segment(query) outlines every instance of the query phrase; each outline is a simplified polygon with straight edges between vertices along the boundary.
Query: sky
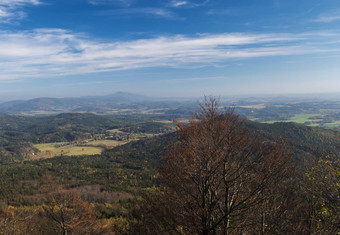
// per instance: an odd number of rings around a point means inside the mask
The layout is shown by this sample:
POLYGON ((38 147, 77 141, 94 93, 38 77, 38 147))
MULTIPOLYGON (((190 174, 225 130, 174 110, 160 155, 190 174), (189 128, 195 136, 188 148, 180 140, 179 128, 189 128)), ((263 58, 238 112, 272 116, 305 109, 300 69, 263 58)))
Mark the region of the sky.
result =
POLYGON ((95 95, 105 95, 119 91, 123 91, 152 96, 163 96, 198 97, 204 95, 243 95, 266 94, 327 93, 340 92, 340 0, 334 0, 83 0, 0 0, 0 101, 41 97, 69 97, 95 95))

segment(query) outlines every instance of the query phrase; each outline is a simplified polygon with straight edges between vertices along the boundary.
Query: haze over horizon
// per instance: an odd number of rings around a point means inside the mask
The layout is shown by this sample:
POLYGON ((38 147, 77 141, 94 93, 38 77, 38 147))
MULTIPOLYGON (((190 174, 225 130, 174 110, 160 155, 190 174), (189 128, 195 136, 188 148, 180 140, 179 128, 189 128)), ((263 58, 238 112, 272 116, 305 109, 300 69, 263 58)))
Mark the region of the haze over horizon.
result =
POLYGON ((340 93, 340 29, 340 2, 335 0, 302 0, 298 2, 292 0, 256 1, 244 0, 238 1, 210 0, 63 0, 0 0, 0 101, 46 97, 69 97, 102 95, 123 91, 151 96, 170 97, 198 97, 205 94, 224 95, 285 94, 340 93))

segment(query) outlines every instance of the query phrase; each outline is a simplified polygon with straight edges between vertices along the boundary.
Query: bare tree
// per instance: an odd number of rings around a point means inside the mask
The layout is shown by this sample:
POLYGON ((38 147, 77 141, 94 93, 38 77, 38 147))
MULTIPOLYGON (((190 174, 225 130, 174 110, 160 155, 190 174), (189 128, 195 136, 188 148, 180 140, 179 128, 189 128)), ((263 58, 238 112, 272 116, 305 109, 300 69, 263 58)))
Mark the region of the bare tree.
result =
POLYGON ((244 125, 241 118, 233 113, 233 108, 226 111, 220 110, 218 101, 214 97, 206 98, 201 106, 200 112, 193 117, 187 126, 177 122, 178 130, 177 134, 178 140, 164 158, 164 164, 160 174, 164 188, 157 196, 157 202, 149 203, 157 219, 163 219, 153 229, 172 234, 221 234, 238 233, 257 229, 263 232, 267 222, 263 212, 253 213, 255 209, 263 207, 265 202, 270 199, 269 188, 275 181, 279 180, 289 159, 289 154, 285 151, 284 142, 276 143, 263 142, 258 136, 248 130, 244 125))

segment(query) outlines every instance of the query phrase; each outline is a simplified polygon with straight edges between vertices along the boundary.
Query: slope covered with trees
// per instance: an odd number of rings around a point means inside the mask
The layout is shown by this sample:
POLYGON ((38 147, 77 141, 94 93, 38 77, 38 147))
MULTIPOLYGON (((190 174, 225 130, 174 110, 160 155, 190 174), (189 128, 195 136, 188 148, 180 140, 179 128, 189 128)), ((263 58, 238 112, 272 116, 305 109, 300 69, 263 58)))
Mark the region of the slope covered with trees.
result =
POLYGON ((327 140, 315 146, 309 145, 325 134, 321 131, 300 129, 296 126, 286 125, 287 129, 283 129, 281 125, 274 127, 276 131, 269 134, 268 129, 263 130, 264 136, 249 130, 238 116, 231 111, 219 112, 218 103, 214 98, 207 99, 201 107, 201 111, 186 125, 178 124, 179 130, 177 134, 178 140, 171 150, 165 155, 160 173, 160 188, 152 194, 146 195, 144 205, 145 215, 142 228, 143 233, 182 234, 310 234, 318 233, 327 234, 337 234, 339 230, 340 209, 339 202, 340 191, 339 184, 339 137, 337 132, 323 136, 327 140), (301 166, 301 153, 307 153, 315 158, 320 157, 319 162, 315 165, 306 155, 303 160, 309 160, 309 166, 301 166), (286 130, 285 135, 295 134, 288 145, 284 140, 273 140, 281 130, 286 130), (309 142, 300 132, 314 135, 309 142), (335 141, 326 151, 323 146, 326 142, 331 144, 335 141), (299 151, 295 157, 291 159, 294 150, 299 151), (300 141, 296 140, 298 135, 301 135, 300 141))
MULTIPOLYGON (((171 225, 172 233, 182 233, 190 231, 188 226, 189 220, 185 215, 179 215, 177 210, 184 208, 172 203, 163 205, 170 205, 165 211, 177 214, 176 221, 160 221, 154 218, 168 218, 169 214, 155 217, 150 211, 157 212, 156 204, 146 203, 142 200, 160 201, 161 190, 164 185, 164 175, 158 172, 162 163, 161 159, 169 150, 173 157, 180 156, 175 144, 189 138, 196 142, 195 149, 205 152, 207 147, 214 142, 214 138, 209 140, 203 137, 210 134, 210 129, 203 129, 196 125, 188 126, 179 124, 179 132, 149 138, 129 143, 104 152, 100 155, 68 157, 59 157, 48 159, 31 161, 3 162, 0 166, 0 230, 3 221, 12 221, 14 228, 25 227, 22 218, 31 217, 31 225, 36 221, 45 221, 45 229, 59 226, 57 221, 50 220, 53 213, 60 213, 60 210, 52 211, 54 205, 48 203, 48 199, 56 195, 60 198, 74 198, 78 202, 69 206, 70 213, 81 209, 89 218, 83 221, 93 221, 104 226, 91 230, 100 231, 107 226, 118 234, 156 233, 171 225), (46 186, 53 184, 56 191, 46 190, 46 186), (199 134, 190 138, 190 134, 202 131, 202 138, 199 134), (192 128, 188 132, 186 128, 192 128)), ((213 211, 208 224, 219 219, 225 225, 215 231, 229 230, 238 233, 237 227, 242 227, 243 231, 251 229, 268 234, 286 233, 299 231, 300 233, 334 231, 334 221, 338 221, 338 204, 333 203, 339 194, 338 184, 339 180, 339 132, 309 127, 290 123, 262 124, 251 122, 232 115, 233 124, 225 127, 221 123, 217 125, 216 131, 226 135, 234 130, 235 152, 246 154, 244 161, 238 161, 236 156, 233 161, 228 160, 226 165, 235 166, 241 165, 246 168, 236 172, 234 184, 239 185, 243 184, 245 188, 234 188, 232 180, 227 188, 238 197, 234 204, 229 199, 220 205, 218 201, 226 195, 215 189, 219 196, 210 201, 233 211, 229 213, 213 211), (274 164, 280 159, 281 153, 292 154, 288 172, 285 167, 275 170, 278 165, 274 164), (281 137, 285 138, 285 149, 276 146, 275 141, 281 137), (266 167, 257 164, 267 158, 271 160, 266 167), (326 192, 320 194, 319 188, 329 184, 326 192), (259 152, 256 147, 263 145, 267 146, 259 152), (263 177, 272 170, 273 177, 263 177), (261 158, 251 158, 257 152, 261 158), (238 219, 246 222, 241 225, 237 224, 238 219), (262 212, 254 216, 251 211, 262 212), (248 194, 248 200, 241 199, 248 194), (234 129, 239 125, 242 129, 234 129), (331 161, 326 159, 332 157, 331 161)), ((50 124, 58 123, 58 127, 70 124, 67 129, 71 131, 74 124, 80 129, 89 125, 96 131, 117 126, 124 126, 124 121, 114 123, 110 118, 79 114, 65 115, 49 117, 50 124)), ((187 160, 179 165, 179 171, 175 171, 178 181, 194 170, 195 165, 190 152, 187 160), (192 165, 183 165, 189 161, 192 165)), ((143 129, 156 130, 160 127, 146 121, 143 125, 126 125, 130 132, 143 129)), ((72 227, 74 221, 70 221, 70 231, 77 231, 78 227, 72 227)), ((17 117, 16 123, 24 122, 31 117, 21 119, 17 117)), ((222 157, 216 160, 216 164, 223 161, 222 157)), ((223 146, 218 151, 223 152, 227 151, 223 146)), ((16 128, 30 125, 18 124, 16 128)), ((182 150, 189 150, 183 145, 182 150)))
MULTIPOLYGON (((128 134, 133 133, 152 133, 156 134, 168 131, 172 129, 167 124, 154 122, 150 118, 143 116, 122 116, 118 115, 112 116, 103 116, 87 113, 64 113, 56 115, 41 117, 20 116, 6 115, 0 115, 0 152, 8 158, 15 159, 22 159, 28 154, 36 151, 33 144, 61 142, 69 142, 80 141, 100 136, 108 135, 108 130, 122 128, 122 131, 128 134)), ((0 157, 0 162, 4 161, 0 157)))

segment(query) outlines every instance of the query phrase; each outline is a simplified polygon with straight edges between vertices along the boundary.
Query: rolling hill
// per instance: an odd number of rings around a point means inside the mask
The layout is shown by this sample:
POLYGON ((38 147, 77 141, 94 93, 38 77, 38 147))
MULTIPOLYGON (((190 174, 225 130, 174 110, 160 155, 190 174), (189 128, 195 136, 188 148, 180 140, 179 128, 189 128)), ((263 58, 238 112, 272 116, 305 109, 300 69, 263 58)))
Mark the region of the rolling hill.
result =
MULTIPOLYGON (((101 114, 111 114, 119 112, 121 114, 142 113, 149 110, 152 113, 158 113, 151 110, 163 110, 168 111, 172 109, 175 109, 182 105, 181 100, 169 98, 156 98, 124 92, 115 92, 117 93, 103 96, 91 96, 72 98, 49 98, 45 97, 28 100, 23 100, 11 101, 3 103, 0 103, 0 113, 8 114, 27 115, 47 115, 70 112, 89 112, 101 114)), ((185 102, 184 105, 191 105, 196 102, 189 101, 191 102, 185 102)))

